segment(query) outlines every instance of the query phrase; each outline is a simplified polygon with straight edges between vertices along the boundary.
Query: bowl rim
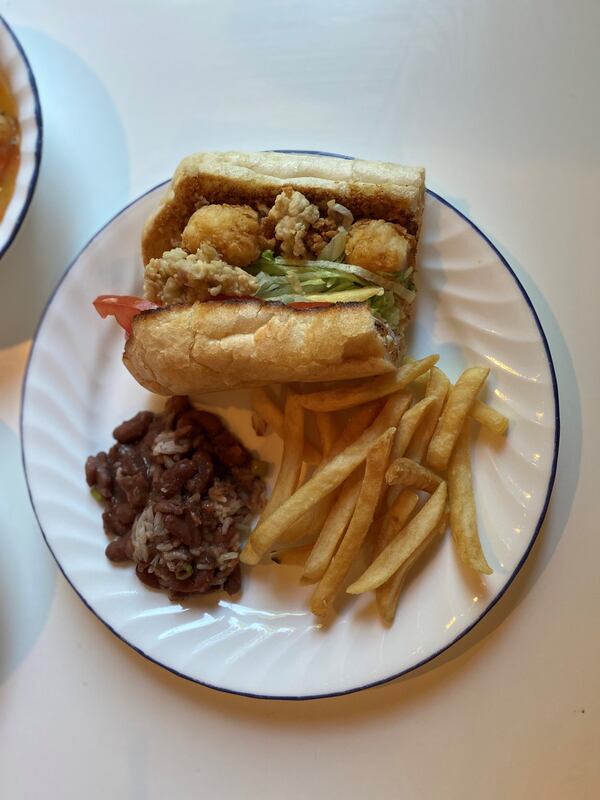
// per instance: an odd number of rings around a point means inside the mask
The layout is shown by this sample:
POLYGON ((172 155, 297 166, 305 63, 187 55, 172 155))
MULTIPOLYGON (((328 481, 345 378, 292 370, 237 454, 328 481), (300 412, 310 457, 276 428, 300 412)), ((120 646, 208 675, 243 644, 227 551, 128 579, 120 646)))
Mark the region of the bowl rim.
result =
POLYGON ((25 198, 21 207, 18 212, 17 218, 4 243, 0 243, 0 260, 11 245, 20 229, 29 208, 37 182, 41 163, 43 136, 43 120, 38 89, 34 74, 24 49, 18 38, 4 16, 0 13, 0 26, 6 31, 13 42, 25 68, 34 103, 34 118, 37 132, 34 154, 34 166, 25 198))

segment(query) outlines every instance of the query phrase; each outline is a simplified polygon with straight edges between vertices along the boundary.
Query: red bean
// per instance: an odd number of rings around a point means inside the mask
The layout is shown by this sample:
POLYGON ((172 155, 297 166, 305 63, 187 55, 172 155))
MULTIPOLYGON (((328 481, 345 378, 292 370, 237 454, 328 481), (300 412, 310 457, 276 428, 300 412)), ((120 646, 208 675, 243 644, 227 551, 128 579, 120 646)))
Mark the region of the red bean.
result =
POLYGON ((140 411, 132 418, 125 421, 115 428, 113 432, 114 438, 120 443, 124 444, 134 442, 142 438, 146 433, 154 417, 151 411, 140 411))
POLYGON ((204 430, 211 436, 215 436, 224 429, 223 423, 219 417, 209 412, 201 410, 195 410, 195 418, 204 430))
POLYGON ((196 466, 193 461, 185 459, 178 462, 163 472, 160 483, 160 491, 164 496, 169 497, 180 492, 186 482, 196 474, 196 466))
POLYGON ((208 453, 199 450, 192 459, 196 469, 196 474, 186 483, 186 489, 190 495, 198 494, 200 495, 204 494, 208 487, 212 482, 214 474, 214 470, 212 460, 208 453))
POLYGON ((189 408, 189 399, 185 396, 172 396, 167 401, 165 405, 165 412, 174 414, 175 415, 179 415, 189 408))
POLYGON ((250 455, 235 436, 228 431, 224 430, 216 436, 213 440, 216 452, 220 461, 227 467, 242 466, 250 461, 250 455))
POLYGON ((133 553, 133 545, 131 539, 131 533, 130 533, 115 539, 108 544, 105 551, 106 555, 111 561, 120 562, 131 560, 133 553))
POLYGON ((96 458, 90 455, 85 462, 85 471, 86 481, 89 487, 94 487, 97 480, 97 471, 96 458))

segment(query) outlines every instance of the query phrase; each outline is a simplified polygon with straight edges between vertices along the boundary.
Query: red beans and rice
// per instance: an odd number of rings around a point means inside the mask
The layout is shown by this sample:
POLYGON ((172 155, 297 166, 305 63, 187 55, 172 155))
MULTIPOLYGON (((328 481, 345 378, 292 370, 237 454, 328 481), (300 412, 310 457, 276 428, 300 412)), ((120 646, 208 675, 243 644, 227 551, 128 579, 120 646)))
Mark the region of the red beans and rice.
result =
POLYGON ((105 531, 111 540, 106 549, 106 556, 113 561, 134 561, 139 579, 152 588, 166 590, 172 598, 190 593, 205 593, 222 589, 234 595, 241 587, 239 557, 241 538, 248 530, 251 519, 264 504, 265 485, 258 473, 261 466, 216 415, 192 408, 186 397, 172 397, 161 414, 142 411, 116 428, 113 433, 116 442, 109 451, 88 457, 85 467, 86 480, 93 493, 104 504, 103 522, 105 531))

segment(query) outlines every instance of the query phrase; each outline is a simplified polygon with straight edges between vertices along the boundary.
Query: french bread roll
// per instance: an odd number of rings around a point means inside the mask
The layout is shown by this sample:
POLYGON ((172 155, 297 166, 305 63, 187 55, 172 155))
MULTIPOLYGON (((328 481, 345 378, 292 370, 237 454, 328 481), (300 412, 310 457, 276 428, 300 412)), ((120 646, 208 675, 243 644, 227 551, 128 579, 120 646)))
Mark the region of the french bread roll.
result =
POLYGON ((250 298, 235 300, 220 300, 173 306, 140 313, 133 320, 132 333, 127 341, 123 358, 125 365, 137 381, 152 392, 163 395, 193 395, 232 388, 248 387, 273 383, 331 381, 371 376, 394 370, 403 343, 374 317, 365 303, 341 303, 315 308, 295 308, 277 303, 267 303, 250 298))
MULTIPOLYGON (((163 395, 203 393, 272 383, 333 381, 371 376, 394 370, 404 353, 404 331, 411 314, 407 303, 396 330, 375 316, 367 302, 336 302, 324 307, 301 307, 251 298, 217 299, 169 306, 135 315, 123 358, 131 374, 150 391, 163 395)), ((298 191, 327 218, 327 203, 333 200, 351 211, 354 221, 377 220, 403 227, 414 246, 419 239, 425 196, 424 169, 387 163, 308 154, 223 152, 194 154, 181 161, 157 210, 148 219, 142 233, 143 264, 185 245, 181 236, 195 210, 208 204, 245 205, 264 216, 287 186, 298 191)), ((404 266, 414 268, 416 246, 407 247, 408 261, 404 266)))
POLYGON ((171 248, 180 246, 182 232, 191 216, 199 206, 209 203, 245 204, 255 207, 259 204, 270 207, 283 188, 289 186, 303 194, 311 203, 322 204, 333 198, 351 211, 355 220, 364 218, 379 219, 401 224, 412 235, 419 238, 425 195, 424 169, 383 162, 308 154, 224 152, 219 153, 197 153, 182 160, 159 207, 146 223, 142 237, 142 252, 144 264, 171 248))

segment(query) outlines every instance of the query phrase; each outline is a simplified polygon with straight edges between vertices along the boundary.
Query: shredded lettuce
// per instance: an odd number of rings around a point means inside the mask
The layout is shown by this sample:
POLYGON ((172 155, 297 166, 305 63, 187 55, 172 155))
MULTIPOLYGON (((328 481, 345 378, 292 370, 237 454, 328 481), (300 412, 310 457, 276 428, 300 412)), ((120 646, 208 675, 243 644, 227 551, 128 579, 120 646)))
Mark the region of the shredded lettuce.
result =
POLYGON ((410 267, 405 270, 401 272, 395 273, 391 277, 396 281, 400 283, 407 289, 412 292, 416 292, 416 286, 413 279, 413 273, 414 271, 412 267, 410 267))
POLYGON ((348 232, 345 228, 341 228, 335 235, 322 249, 319 254, 319 258, 337 262, 343 260, 348 233, 348 232))
POLYGON ((369 301, 372 311, 375 315, 389 323, 392 328, 396 329, 405 315, 402 309, 399 305, 396 298, 393 293, 389 291, 385 291, 381 296, 371 298, 369 301))
POLYGON ((389 286, 396 282, 412 292, 415 286, 405 285, 410 282, 410 269, 405 279, 404 272, 389 276, 389 280, 379 282, 368 280, 365 270, 357 270, 360 274, 343 269, 338 263, 325 260, 304 261, 290 260, 283 257, 275 257, 272 251, 264 251, 258 260, 245 269, 257 278, 259 285, 257 296, 265 300, 277 301, 285 303, 320 300, 327 301, 330 294, 332 302, 341 302, 359 298, 368 302, 374 314, 396 328, 404 315, 397 293, 391 288, 383 288, 381 284, 389 286))

